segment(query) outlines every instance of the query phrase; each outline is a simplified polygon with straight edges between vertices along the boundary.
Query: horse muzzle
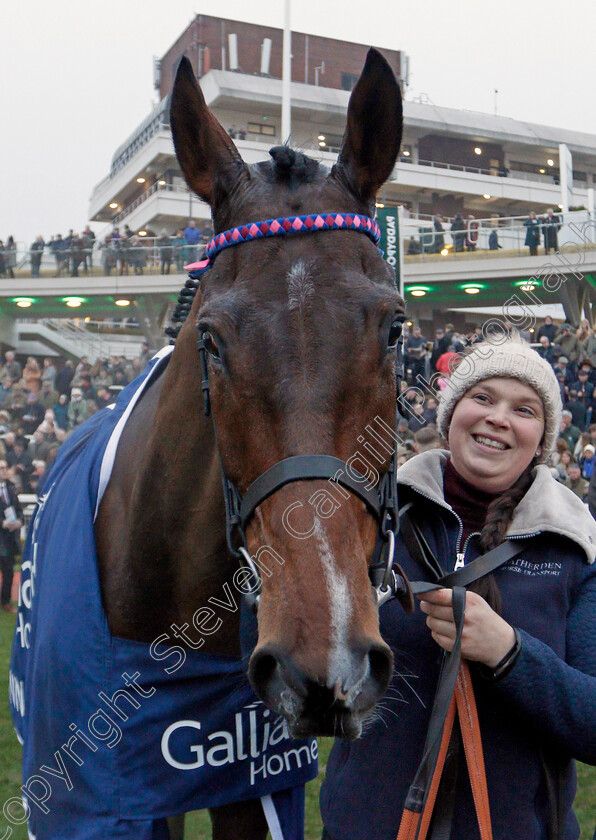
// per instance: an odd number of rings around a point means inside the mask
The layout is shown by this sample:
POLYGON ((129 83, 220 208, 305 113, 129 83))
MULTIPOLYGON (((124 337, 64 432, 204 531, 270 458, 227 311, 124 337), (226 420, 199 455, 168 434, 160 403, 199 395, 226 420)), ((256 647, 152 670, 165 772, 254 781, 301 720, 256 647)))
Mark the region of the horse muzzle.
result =
POLYGON ((335 655, 333 664, 325 675, 314 674, 301 665, 297 658, 281 648, 270 644, 254 651, 249 664, 249 679, 255 691, 267 706, 286 719, 292 737, 301 738, 312 736, 336 736, 350 741, 358 738, 362 730, 362 725, 388 687, 393 670, 393 658, 390 648, 383 643, 374 642, 347 649, 335 655))

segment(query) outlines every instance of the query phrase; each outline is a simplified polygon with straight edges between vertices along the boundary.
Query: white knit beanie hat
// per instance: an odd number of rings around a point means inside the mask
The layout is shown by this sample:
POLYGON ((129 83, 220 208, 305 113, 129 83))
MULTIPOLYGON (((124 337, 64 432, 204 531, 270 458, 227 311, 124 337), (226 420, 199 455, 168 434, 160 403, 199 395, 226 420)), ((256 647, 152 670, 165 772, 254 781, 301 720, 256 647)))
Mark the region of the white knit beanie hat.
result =
POLYGON ((559 385, 551 365, 546 361, 520 337, 515 336, 504 338, 492 338, 479 342, 470 353, 462 354, 440 398, 437 415, 437 424, 440 434, 447 440, 452 416, 456 405, 461 398, 471 387, 488 378, 499 377, 516 379, 533 388, 541 398, 544 408, 545 426, 540 455, 535 459, 535 463, 546 463, 554 449, 560 431, 562 406, 559 385))

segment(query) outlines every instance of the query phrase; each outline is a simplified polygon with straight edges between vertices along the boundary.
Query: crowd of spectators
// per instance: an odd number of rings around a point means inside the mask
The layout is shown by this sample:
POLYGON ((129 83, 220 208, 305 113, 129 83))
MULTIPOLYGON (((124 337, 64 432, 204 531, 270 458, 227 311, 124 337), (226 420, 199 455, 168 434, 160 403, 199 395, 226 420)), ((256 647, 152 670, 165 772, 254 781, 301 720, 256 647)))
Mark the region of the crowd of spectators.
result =
POLYGON ((9 349, 0 360, 0 459, 5 459, 9 467, 8 475, 19 493, 39 493, 43 486, 44 478, 60 447, 71 432, 93 414, 114 402, 119 392, 142 371, 153 352, 145 341, 138 359, 127 360, 124 356, 99 359, 92 364, 85 356, 77 363, 69 359, 47 357, 41 361, 32 356, 24 359, 9 349))
POLYGON ((55 234, 47 243, 40 234, 29 247, 28 253, 18 255, 14 238, 10 235, 5 243, 0 239, 0 277, 15 278, 14 269, 23 267, 29 261, 32 278, 39 277, 44 252, 51 258, 55 277, 70 275, 77 278, 80 272, 87 275, 95 263, 107 276, 116 270, 121 276, 131 273, 142 275, 147 265, 158 265, 162 274, 169 274, 173 265, 177 273, 183 273, 185 265, 198 261, 201 244, 209 241, 214 236, 211 224, 205 224, 201 230, 194 219, 190 219, 186 227, 170 233, 164 227, 157 236, 148 231, 133 231, 127 223, 122 229, 117 226, 100 241, 96 241, 96 236, 88 224, 81 233, 76 233, 71 229, 67 235, 55 234))
MULTIPOLYGON (((448 228, 446 219, 440 214, 434 215, 432 231, 424 231, 420 237, 410 236, 406 253, 410 256, 420 254, 424 251, 429 253, 448 254, 450 249, 446 248, 445 233, 449 231, 453 244, 453 253, 476 251, 479 245, 479 234, 480 224, 473 214, 469 214, 465 220, 461 213, 457 213, 448 228)), ((524 245, 528 247, 530 256, 537 255, 539 245, 543 242, 545 254, 558 249, 558 232, 562 225, 562 216, 553 212, 553 208, 548 208, 543 216, 538 218, 532 210, 527 219, 519 223, 524 236, 524 245)), ((499 217, 492 219, 492 225, 488 239, 488 250, 495 251, 503 247, 499 242, 497 226, 499 222, 499 217)))
MULTIPOLYGON (((596 334, 585 318, 575 330, 568 322, 557 326, 548 315, 537 331, 521 332, 522 338, 530 342, 536 351, 551 364, 559 384, 564 409, 562 424, 556 450, 551 459, 551 468, 555 477, 568 486, 583 500, 587 502, 590 480, 595 473, 596 459, 596 334)), ((432 339, 425 337, 418 325, 412 325, 404 337, 404 367, 406 375, 401 384, 401 394, 398 404, 400 419, 398 434, 402 441, 398 449, 398 465, 424 449, 443 445, 435 425, 438 396, 447 383, 451 368, 458 355, 471 343, 483 340, 483 325, 478 325, 466 332, 457 332, 449 322, 444 328, 438 328, 432 339)), ((513 325, 505 321, 502 326, 510 332, 514 330, 513 325)), ((593 484, 596 502, 596 474, 593 484)))

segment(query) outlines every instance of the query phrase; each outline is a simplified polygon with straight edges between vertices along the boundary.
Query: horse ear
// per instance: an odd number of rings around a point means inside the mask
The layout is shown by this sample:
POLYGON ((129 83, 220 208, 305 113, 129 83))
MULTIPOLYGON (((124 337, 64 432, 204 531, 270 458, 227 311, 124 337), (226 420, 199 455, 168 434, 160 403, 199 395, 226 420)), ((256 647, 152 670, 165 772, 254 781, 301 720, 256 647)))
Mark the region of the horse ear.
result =
POLYGON ((351 95, 348 107, 346 128, 343 140, 343 145, 333 172, 335 176, 340 178, 358 198, 367 204, 373 200, 377 191, 390 176, 397 158, 401 141, 403 116, 401 92, 392 70, 385 58, 376 49, 370 48, 363 71, 351 95))
POLYGON ((188 186, 212 207, 226 196, 244 178, 248 178, 248 170, 230 137, 208 108, 201 90, 196 80, 190 61, 184 55, 179 64, 173 88, 170 109, 170 121, 175 151, 188 186))

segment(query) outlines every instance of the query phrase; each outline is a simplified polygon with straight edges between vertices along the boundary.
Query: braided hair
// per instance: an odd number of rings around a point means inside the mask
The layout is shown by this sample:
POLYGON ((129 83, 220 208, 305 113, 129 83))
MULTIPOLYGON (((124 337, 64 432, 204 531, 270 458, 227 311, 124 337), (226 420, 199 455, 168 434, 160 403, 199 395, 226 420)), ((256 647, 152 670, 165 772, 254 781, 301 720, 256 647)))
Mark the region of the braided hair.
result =
MULTIPOLYGON (((485 523, 480 536, 481 550, 485 553, 495 548, 505 541, 507 532, 513 517, 515 509, 527 492, 533 481, 534 462, 531 463, 512 486, 491 502, 488 508, 485 523)), ((500 591, 492 573, 488 574, 469 586, 469 590, 481 595, 497 613, 501 614, 502 603, 500 591)))

